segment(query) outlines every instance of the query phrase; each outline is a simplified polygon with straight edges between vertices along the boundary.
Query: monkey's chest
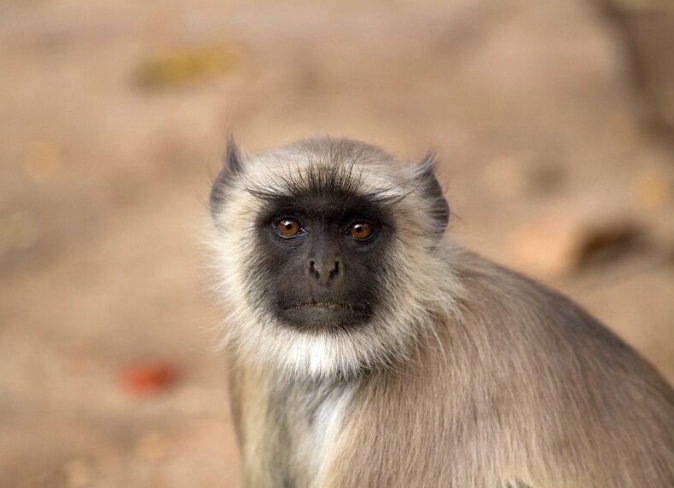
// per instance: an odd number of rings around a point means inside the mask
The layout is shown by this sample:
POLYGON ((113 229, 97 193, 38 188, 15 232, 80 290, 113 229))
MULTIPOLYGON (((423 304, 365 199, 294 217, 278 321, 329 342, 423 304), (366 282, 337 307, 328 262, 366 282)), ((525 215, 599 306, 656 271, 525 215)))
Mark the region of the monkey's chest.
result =
POLYGON ((283 459, 283 464, 276 467, 281 471, 285 486, 296 488, 317 488, 324 485, 324 476, 331 460, 336 440, 343 427, 345 415, 351 396, 351 388, 317 393, 312 393, 290 397, 279 405, 284 409, 282 435, 278 440, 277 451, 280 455, 277 459, 283 459))

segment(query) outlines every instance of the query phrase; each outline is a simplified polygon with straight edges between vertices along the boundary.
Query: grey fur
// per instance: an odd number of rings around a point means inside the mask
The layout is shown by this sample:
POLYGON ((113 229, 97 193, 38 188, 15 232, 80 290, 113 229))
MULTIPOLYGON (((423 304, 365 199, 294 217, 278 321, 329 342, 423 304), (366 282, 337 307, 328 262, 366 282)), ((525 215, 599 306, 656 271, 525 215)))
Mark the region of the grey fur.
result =
POLYGON ((459 248, 447 238, 439 242, 433 234, 433 197, 414 184, 418 171, 374 147, 348 140, 312 139, 242 162, 245 171, 239 180, 228 179, 228 193, 219 192, 214 215, 217 223, 228 222, 233 231, 217 238, 224 293, 231 310, 227 349, 231 362, 232 407, 243 455, 247 488, 406 488, 410 487, 491 488, 674 488, 674 393, 657 371, 591 316, 564 297, 524 277, 459 248), (399 272, 388 282, 391 300, 396 300, 373 329, 357 337, 308 339, 299 333, 285 331, 254 307, 255 275, 240 272, 256 259, 243 244, 252 240, 250 225, 261 203, 250 190, 278 191, 278 175, 291 175, 296 184, 309 166, 320 171, 333 165, 345 165, 362 175, 360 192, 390 193, 395 213, 407 224, 399 227, 399 246, 391 256, 399 272))

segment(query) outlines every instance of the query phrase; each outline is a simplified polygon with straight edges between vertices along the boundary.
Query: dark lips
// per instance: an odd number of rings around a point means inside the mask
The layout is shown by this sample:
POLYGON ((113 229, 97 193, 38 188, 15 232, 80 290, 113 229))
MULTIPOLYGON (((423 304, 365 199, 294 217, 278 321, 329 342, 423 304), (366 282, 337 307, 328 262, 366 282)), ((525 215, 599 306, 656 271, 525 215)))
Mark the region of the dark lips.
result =
POLYGON ((372 314, 371 309, 366 304, 325 301, 312 301, 314 300, 285 306, 279 311, 279 317, 284 324, 298 330, 308 331, 317 330, 328 332, 333 331, 337 332, 361 326, 369 322, 372 314))
POLYGON ((286 310, 301 309, 324 309, 343 310, 363 312, 366 311, 366 307, 346 303, 324 302, 308 302, 304 303, 296 304, 285 307, 286 310))

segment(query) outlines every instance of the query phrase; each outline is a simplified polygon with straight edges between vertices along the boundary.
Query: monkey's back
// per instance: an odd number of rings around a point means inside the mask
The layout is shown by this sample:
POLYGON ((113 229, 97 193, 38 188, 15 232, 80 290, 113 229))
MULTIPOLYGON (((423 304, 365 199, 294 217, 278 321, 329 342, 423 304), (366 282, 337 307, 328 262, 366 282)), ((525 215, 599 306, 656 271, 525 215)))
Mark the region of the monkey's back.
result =
POLYGON ((409 486, 490 487, 522 486, 570 488, 589 487, 636 488, 670 488, 674 486, 674 393, 655 369, 595 319, 566 298, 530 280, 469 253, 460 252, 460 259, 450 259, 466 290, 459 319, 449 319, 436 324, 436 331, 419 349, 404 373, 373 374, 364 379, 352 402, 336 447, 330 487, 400 487, 409 486))

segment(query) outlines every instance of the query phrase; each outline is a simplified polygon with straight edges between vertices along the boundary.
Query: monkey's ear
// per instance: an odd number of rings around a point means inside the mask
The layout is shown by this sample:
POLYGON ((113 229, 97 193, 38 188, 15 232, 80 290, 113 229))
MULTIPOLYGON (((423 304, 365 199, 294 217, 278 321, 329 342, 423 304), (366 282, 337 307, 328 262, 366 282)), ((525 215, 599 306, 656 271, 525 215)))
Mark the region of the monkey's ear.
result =
POLYGON ((225 162, 224 160, 225 169, 229 170, 233 174, 238 174, 242 172, 243 168, 240 157, 238 148, 233 136, 229 135, 227 145, 225 156, 225 162))
POLYGON ((450 211, 448 203, 443 194, 442 189, 435 175, 434 170, 436 162, 436 157, 434 153, 429 152, 416 169, 415 181, 419 192, 429 202, 430 216, 434 221, 436 225, 438 239, 441 237, 449 221, 450 211))
POLYGON ((214 182, 210 194, 210 208, 212 216, 217 223, 216 216, 222 203, 225 199, 227 186, 238 176, 243 172, 243 167, 237 146, 232 136, 229 136, 224 161, 224 166, 219 173, 214 182))

